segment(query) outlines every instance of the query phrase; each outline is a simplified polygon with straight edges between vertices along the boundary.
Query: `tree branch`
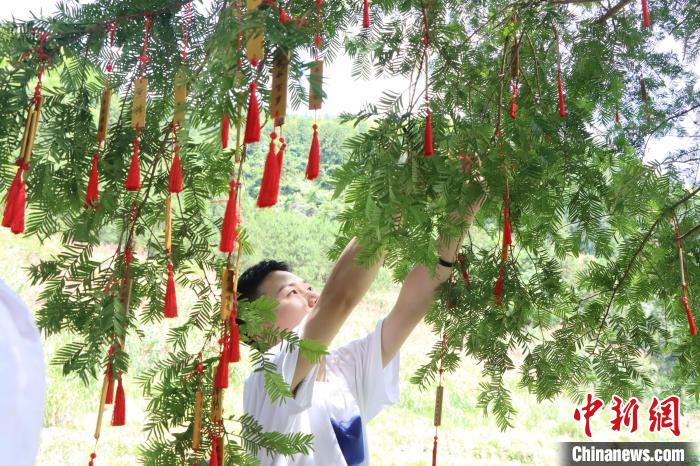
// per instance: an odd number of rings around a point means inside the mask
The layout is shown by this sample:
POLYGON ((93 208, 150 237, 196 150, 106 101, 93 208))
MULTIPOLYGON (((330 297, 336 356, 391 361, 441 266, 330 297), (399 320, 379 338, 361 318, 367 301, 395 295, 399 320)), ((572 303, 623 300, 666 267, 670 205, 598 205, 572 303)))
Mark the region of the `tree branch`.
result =
POLYGON ((633 0, 622 0, 614 6, 594 22, 597 24, 603 24, 609 19, 614 16, 628 4, 633 0))
POLYGON ((700 224, 699 224, 695 226, 682 235, 680 235, 678 239, 681 241, 686 237, 694 233, 698 230, 700 230, 700 224))

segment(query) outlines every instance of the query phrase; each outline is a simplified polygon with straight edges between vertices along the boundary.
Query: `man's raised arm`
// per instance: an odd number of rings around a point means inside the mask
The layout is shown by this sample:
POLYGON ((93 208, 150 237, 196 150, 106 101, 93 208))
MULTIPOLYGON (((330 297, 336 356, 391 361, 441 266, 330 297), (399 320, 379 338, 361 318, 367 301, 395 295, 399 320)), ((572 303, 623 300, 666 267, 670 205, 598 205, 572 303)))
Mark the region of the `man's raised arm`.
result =
MULTIPOLYGON (((438 264, 435 278, 433 277, 429 268, 419 262, 407 275, 393 309, 386 317, 382 326, 382 362, 385 367, 395 356, 412 331, 423 318, 434 302, 434 296, 437 288, 451 276, 452 269, 438 264)), ((483 201, 484 196, 471 206, 466 218, 467 225, 463 233, 458 239, 446 240, 440 236, 438 242, 438 256, 446 261, 454 263, 464 237, 483 201)), ((458 214, 452 213, 451 217, 456 223, 461 218, 458 214)))
MULTIPOLYGON (((357 263, 356 258, 362 247, 354 237, 347 245, 334 267, 314 307, 309 314, 300 332, 300 337, 306 339, 314 339, 325 345, 329 346, 347 318, 362 298, 374 280, 384 260, 384 255, 374 264, 367 268, 357 263)), ((297 364, 291 386, 292 392, 309 372, 313 365, 305 358, 301 357, 297 359, 297 364)))

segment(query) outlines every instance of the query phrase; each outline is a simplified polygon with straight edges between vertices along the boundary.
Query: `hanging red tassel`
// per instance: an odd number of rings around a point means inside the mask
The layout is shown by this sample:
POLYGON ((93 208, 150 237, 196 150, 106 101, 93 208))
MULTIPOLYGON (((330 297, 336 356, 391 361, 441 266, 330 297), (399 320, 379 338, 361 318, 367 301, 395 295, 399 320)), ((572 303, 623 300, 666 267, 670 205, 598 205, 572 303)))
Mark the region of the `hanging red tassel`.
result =
POLYGON ((285 24, 293 20, 291 19, 293 18, 289 17, 289 16, 284 8, 282 8, 280 12, 279 22, 284 25, 285 24))
POLYGON ((363 0, 363 27, 365 28, 369 28, 370 26, 369 7, 368 0, 363 0))
POLYGON ((306 179, 310 180, 314 180, 319 174, 320 156, 320 150, 317 130, 318 126, 314 123, 312 126, 313 130, 312 140, 308 158, 307 166, 305 175, 306 179))
POLYGON ((424 156, 433 156, 433 141, 432 122, 430 110, 427 111, 426 119, 424 137, 424 156))
POLYGON ((169 193, 179 193, 183 191, 183 176, 180 157, 178 153, 176 153, 173 159, 169 175, 169 193))
POLYGON ((228 387, 228 376, 227 343, 224 338, 224 345, 220 355, 220 357, 216 371, 215 378, 215 388, 220 389, 224 389, 228 387))
POLYGON ((26 188, 23 175, 28 168, 28 163, 23 163, 19 158, 16 162, 18 169, 8 191, 6 203, 2 221, 2 225, 10 228, 14 230, 21 225, 23 231, 24 219, 24 204, 26 200, 26 188), (24 194, 20 200, 20 191, 24 191, 24 194))
POLYGON ((178 316, 177 307, 177 302, 172 263, 168 262, 167 266, 168 272, 168 276, 165 295, 164 306, 164 318, 174 318, 178 316))
POLYGON ((24 225, 26 197, 26 182, 22 180, 15 199, 15 204, 13 208, 13 213, 14 217, 10 228, 12 233, 17 234, 24 233, 25 223, 24 225))
POLYGON ((125 185, 126 191, 138 191, 141 187, 140 167, 139 156, 140 151, 139 136, 140 129, 137 127, 135 139, 133 145, 133 151, 130 165, 125 185))
POLYGON ((240 362, 240 339, 238 325, 235 320, 235 312, 231 317, 231 325, 228 344, 228 353, 227 357, 229 363, 236 362, 240 362))
POLYGON ((500 302, 502 287, 503 282, 505 273, 505 268, 503 265, 500 270, 499 277, 493 291, 496 301, 496 306, 500 306, 501 302, 500 302))
POLYGON ((259 106, 256 93, 256 83, 254 80, 250 86, 250 93, 247 112, 245 133, 244 136, 244 144, 254 143, 260 141, 260 123, 259 106))
POLYGON ((114 405, 112 421, 112 426, 121 426, 125 425, 125 395, 122 382, 122 373, 120 370, 119 374, 118 383, 114 405))
POLYGON ((276 149, 274 140, 278 137, 274 131, 270 134, 271 139, 264 169, 261 185, 257 201, 257 205, 259 208, 268 207, 275 205, 278 197, 278 193, 275 189, 275 186, 279 186, 279 164, 276 158, 275 149, 276 149))
POLYGON ((557 80, 558 91, 559 105, 559 113, 562 118, 566 116, 566 111, 564 99, 562 81, 560 77, 558 77, 557 80))
POLYGON ((688 320, 691 335, 696 336, 697 334, 697 330, 691 310, 689 306, 689 304, 687 296, 683 296, 683 301, 688 320))
POLYGON ((237 184, 236 180, 231 180, 229 184, 230 188, 229 195, 222 225, 221 236, 219 248, 221 252, 232 253, 234 250, 237 234, 236 230, 238 217, 237 210, 237 194, 236 190, 237 184))
POLYGON ((215 435, 212 439, 212 451, 209 466, 219 466, 218 453, 217 449, 218 451, 217 445, 218 447, 218 441, 215 435))
POLYGON ((618 125, 620 122, 620 115, 619 111, 616 111, 615 117, 615 121, 618 125))
POLYGON ((432 456, 432 466, 437 466, 437 452, 438 438, 436 434, 434 437, 434 442, 432 456))
POLYGON ((277 158, 277 175, 278 175, 275 179, 274 191, 277 193, 279 192, 279 188, 283 166, 283 162, 284 152, 286 148, 286 144, 284 138, 281 136, 279 140, 281 144, 276 156, 277 158))
POLYGON ((462 276, 465 283, 466 288, 469 289, 471 288, 470 278, 468 272, 468 271, 465 265, 465 259, 463 254, 459 254, 457 258, 462 276))
POLYGON ((98 148, 92 159, 92 164, 88 182, 86 189, 85 202, 83 206, 85 208, 89 207, 96 208, 99 196, 98 191, 98 180, 99 180, 98 163, 100 150, 98 145, 98 148))
POLYGON ((503 245, 504 247, 508 245, 512 244, 511 227, 509 219, 509 213, 507 201, 506 201, 503 208, 504 218, 503 241, 503 245))
POLYGON ((516 100, 518 93, 517 88, 514 84, 513 89, 513 94, 511 98, 511 102, 510 115, 511 119, 516 119, 517 108, 517 104, 516 100))
POLYGON ((227 115, 225 111, 223 114, 221 126, 221 139, 222 149, 226 149, 228 147, 229 133, 230 123, 227 115))
POLYGON ((650 27, 650 21, 647 0, 642 0, 643 21, 645 29, 650 27))

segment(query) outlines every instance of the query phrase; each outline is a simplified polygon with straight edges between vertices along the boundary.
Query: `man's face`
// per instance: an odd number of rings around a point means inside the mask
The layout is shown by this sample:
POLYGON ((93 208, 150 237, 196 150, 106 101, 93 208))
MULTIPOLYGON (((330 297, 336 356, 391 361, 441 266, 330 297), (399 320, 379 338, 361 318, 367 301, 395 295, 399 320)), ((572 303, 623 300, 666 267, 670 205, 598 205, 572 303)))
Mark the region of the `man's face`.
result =
POLYGON ((276 326, 280 328, 290 330, 299 324, 305 315, 309 313, 319 299, 319 293, 312 289, 311 285, 293 273, 284 271, 275 271, 268 274, 259 286, 258 290, 266 296, 278 300, 279 304, 276 310, 276 326))

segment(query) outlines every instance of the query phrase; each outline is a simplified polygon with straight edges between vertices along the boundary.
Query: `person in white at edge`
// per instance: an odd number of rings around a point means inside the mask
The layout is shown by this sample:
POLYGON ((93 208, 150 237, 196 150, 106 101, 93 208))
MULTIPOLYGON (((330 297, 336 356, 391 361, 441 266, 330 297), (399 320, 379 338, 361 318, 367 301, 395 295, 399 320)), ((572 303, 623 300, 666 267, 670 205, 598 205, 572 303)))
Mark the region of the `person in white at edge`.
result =
POLYGON ((0 465, 27 466, 35 464, 42 424, 45 384, 44 359, 38 330, 29 311, 22 301, 4 282, 0 280, 0 465))
MULTIPOLYGON (((264 371, 253 371, 244 384, 244 411, 253 416, 266 432, 313 434, 312 451, 307 455, 284 456, 262 448, 257 455, 263 465, 369 465, 369 456, 365 425, 385 407, 395 403, 399 396, 399 349, 433 304, 435 290, 451 275, 451 266, 438 263, 434 277, 429 268, 419 262, 406 277, 395 305, 387 316, 378 320, 374 329, 366 336, 329 351, 319 364, 313 364, 299 354, 298 346, 291 351, 284 341, 268 350, 279 372, 292 389, 293 397, 272 402, 264 387, 264 371)), ((369 268, 355 263, 355 257, 362 248, 354 237, 342 253, 320 294, 301 278, 290 271, 286 263, 271 260, 263 261, 247 269, 240 277, 237 289, 243 299, 253 300, 262 295, 278 300, 276 323, 266 323, 295 332, 300 338, 317 340, 328 347, 336 334, 363 296, 376 276, 386 254, 382 252, 381 259, 369 268)), ((467 230, 484 200, 484 195, 461 214, 453 211, 452 220, 463 227, 460 239, 440 237, 438 241, 438 258, 453 264, 467 230)))

